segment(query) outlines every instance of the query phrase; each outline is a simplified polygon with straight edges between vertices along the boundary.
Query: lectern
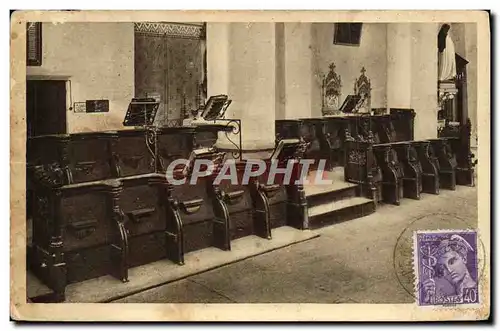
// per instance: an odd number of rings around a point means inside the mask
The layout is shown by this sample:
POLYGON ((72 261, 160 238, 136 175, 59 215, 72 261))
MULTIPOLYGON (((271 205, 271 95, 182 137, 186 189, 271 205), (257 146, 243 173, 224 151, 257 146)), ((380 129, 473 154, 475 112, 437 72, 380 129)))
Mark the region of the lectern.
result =
POLYGON ((157 111, 159 107, 159 102, 152 98, 133 98, 128 107, 123 123, 124 126, 134 126, 138 127, 151 126, 153 123, 156 116, 157 111))

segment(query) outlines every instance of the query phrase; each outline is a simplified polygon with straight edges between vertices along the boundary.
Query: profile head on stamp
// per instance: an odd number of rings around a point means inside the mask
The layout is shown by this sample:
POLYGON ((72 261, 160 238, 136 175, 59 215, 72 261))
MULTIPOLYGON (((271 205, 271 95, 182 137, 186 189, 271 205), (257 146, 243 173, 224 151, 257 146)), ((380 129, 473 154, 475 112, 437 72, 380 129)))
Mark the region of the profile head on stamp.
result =
POLYGON ((475 282, 470 273, 467 267, 467 256, 469 252, 473 252, 474 248, 460 235, 454 234, 448 239, 442 240, 438 247, 436 255, 437 259, 435 270, 437 277, 443 277, 455 286, 464 281, 469 285, 475 285, 475 282))
POLYGON ((478 298, 477 269, 477 234, 472 231, 419 231, 416 236, 416 257, 414 261, 419 264, 415 265, 418 285, 417 293, 419 305, 439 305, 454 304, 477 303, 478 298))

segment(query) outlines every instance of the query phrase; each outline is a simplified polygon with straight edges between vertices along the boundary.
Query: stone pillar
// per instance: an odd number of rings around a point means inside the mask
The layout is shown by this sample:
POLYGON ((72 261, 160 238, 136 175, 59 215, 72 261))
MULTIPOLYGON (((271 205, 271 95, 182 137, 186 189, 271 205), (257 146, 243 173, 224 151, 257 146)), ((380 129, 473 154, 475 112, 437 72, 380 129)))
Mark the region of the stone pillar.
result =
POLYGON ((471 121, 471 146, 477 147, 477 97, 478 93, 477 74, 477 23, 465 23, 465 35, 466 53, 465 57, 469 62, 467 66, 467 88, 468 116, 471 121))
POLYGON ((275 110, 275 119, 287 119, 286 112, 287 97, 286 92, 286 73, 288 69, 285 62, 286 58, 285 30, 288 23, 278 22, 276 25, 276 32, 275 36, 276 44, 276 70, 275 85, 276 89, 275 110))
POLYGON ((412 82, 411 71, 411 23, 392 23, 387 25, 387 108, 411 108, 411 86, 412 82))
POLYGON ((414 140, 428 139, 437 137, 437 121, 438 105, 437 101, 438 61, 437 39, 438 27, 438 23, 412 23, 411 54, 411 107, 416 113, 414 128, 414 140))
POLYGON ((229 23, 207 23, 207 86, 208 97, 220 94, 228 94, 229 86, 229 23))
POLYGON ((438 25, 433 23, 392 23, 387 25, 387 102, 388 108, 412 108, 416 114, 414 125, 414 140, 433 138, 437 137, 437 74, 438 66, 437 41, 438 25))
MULTIPOLYGON (((207 67, 209 96, 215 94, 227 94, 232 102, 226 113, 226 119, 240 119, 242 126, 242 148, 246 151, 255 151, 275 148, 275 138, 274 129, 275 125, 276 89, 276 56, 275 23, 219 23, 207 25, 207 67)), ((234 150, 235 146, 227 140, 225 134, 220 134, 216 146, 223 150, 234 150)), ((230 136, 234 142, 238 143, 238 136, 230 136)))
POLYGON ((284 62, 284 92, 285 98, 284 113, 281 118, 288 119, 309 118, 313 115, 311 114, 312 104, 312 58, 311 43, 312 23, 293 23, 284 23, 284 62))

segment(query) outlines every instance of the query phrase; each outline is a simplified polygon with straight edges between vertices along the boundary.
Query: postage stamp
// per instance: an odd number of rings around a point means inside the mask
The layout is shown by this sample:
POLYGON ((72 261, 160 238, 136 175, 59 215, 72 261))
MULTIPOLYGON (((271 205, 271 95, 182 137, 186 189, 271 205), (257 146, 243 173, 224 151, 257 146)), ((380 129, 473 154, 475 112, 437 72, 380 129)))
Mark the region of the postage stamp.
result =
POLYGON ((417 302, 419 306, 472 304, 479 303, 478 281, 477 232, 472 230, 439 230, 437 231, 416 231, 414 238, 414 266, 416 278, 415 287, 417 302))

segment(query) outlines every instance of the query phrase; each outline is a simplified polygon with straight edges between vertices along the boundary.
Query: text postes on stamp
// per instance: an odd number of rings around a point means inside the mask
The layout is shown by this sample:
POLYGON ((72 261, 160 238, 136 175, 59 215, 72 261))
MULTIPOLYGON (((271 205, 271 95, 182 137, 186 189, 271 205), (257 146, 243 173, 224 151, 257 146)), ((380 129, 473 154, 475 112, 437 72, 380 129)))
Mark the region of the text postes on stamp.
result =
POLYGON ((470 230, 441 230, 437 231, 416 231, 414 237, 414 266, 416 277, 415 291, 418 305, 423 306, 444 305, 475 304, 479 303, 478 279, 477 232, 470 230))

